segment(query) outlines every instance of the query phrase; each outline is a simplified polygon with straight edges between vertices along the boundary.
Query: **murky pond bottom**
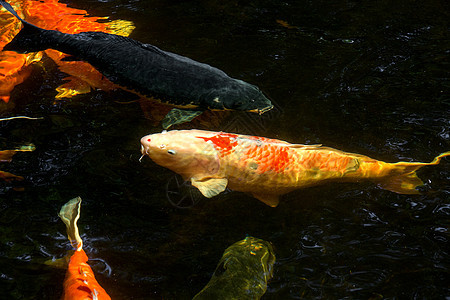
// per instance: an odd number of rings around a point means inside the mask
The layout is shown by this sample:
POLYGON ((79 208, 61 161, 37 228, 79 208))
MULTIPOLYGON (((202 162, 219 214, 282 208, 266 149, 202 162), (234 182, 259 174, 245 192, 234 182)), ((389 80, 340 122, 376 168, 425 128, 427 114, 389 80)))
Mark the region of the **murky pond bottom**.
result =
MULTIPOLYGON (((139 103, 123 103, 134 98, 127 93, 94 91, 68 100, 54 101, 55 89, 65 76, 48 61, 34 67, 30 78, 14 90, 10 104, 1 108, 2 117, 17 115, 44 117, 40 120, 15 120, 0 123, 0 141, 3 149, 33 142, 36 151, 17 153, 11 163, 0 163, 0 169, 23 176, 25 181, 10 183, 0 182, 0 289, 5 299, 59 299, 65 271, 44 265, 47 259, 64 257, 70 248, 63 224, 57 216, 60 207, 71 198, 80 196, 84 199, 79 224, 85 246, 98 280, 114 299, 190 299, 208 282, 225 248, 248 235, 272 242, 277 257, 273 278, 263 299, 404 299, 440 299, 450 296, 448 281, 449 267, 448 238, 450 207, 450 171, 448 158, 438 166, 425 168, 418 173, 427 185, 423 195, 398 195, 381 189, 370 183, 329 184, 297 191, 284 195, 278 208, 272 208, 243 193, 227 192, 211 199, 202 198, 171 172, 144 158, 141 163, 139 137, 162 130, 146 118, 139 103), (178 204, 176 196, 192 196, 196 206, 178 204)), ((177 129, 219 130, 277 138, 294 143, 321 144, 387 161, 431 161, 437 154, 450 150, 450 112, 446 15, 448 4, 443 1, 433 1, 413 7, 403 0, 394 5, 383 1, 375 4, 344 1, 336 3, 293 1, 229 1, 225 4, 214 1, 64 1, 69 5, 85 9, 95 15, 131 20, 137 25, 131 37, 218 67, 232 76, 258 85, 275 102, 274 110, 261 116, 244 113, 227 114, 211 113, 189 124, 179 125, 177 129)))

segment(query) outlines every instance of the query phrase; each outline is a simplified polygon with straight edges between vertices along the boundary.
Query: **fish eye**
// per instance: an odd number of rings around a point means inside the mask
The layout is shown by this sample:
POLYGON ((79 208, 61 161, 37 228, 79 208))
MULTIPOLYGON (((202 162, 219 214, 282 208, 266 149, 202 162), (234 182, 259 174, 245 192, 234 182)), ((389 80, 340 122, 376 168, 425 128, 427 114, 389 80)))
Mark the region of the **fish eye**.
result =
POLYGON ((175 155, 176 153, 176 151, 171 149, 167 151, 168 154, 175 155))

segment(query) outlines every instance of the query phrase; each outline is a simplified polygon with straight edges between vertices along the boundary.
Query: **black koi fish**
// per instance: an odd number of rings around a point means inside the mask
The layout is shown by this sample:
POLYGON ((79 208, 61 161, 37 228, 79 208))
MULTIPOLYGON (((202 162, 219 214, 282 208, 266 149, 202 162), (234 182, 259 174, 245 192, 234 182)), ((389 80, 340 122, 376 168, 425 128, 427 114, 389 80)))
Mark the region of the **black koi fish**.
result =
POLYGON ((88 62, 112 82, 128 90, 133 91, 147 98, 154 99, 175 107, 166 117, 163 127, 191 120, 205 110, 236 110, 254 112, 261 114, 269 110, 273 107, 271 103, 256 86, 237 79, 232 78, 222 71, 213 67, 173 53, 164 51, 150 44, 144 44, 131 38, 100 32, 84 32, 76 34, 68 34, 53 30, 45 30, 29 23, 22 19, 6 1, 0 1, 1 5, 23 23, 23 28, 3 50, 21 53, 35 52, 50 49, 54 49, 70 55, 79 60, 88 62))

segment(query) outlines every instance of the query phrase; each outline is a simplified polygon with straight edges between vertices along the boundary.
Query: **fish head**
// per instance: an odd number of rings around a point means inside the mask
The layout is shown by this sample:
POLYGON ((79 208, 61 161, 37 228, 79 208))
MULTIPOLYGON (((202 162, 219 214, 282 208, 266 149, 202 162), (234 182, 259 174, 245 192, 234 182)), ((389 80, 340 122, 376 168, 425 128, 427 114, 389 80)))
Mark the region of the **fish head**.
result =
POLYGON ((210 176, 216 174, 219 170, 219 161, 218 152, 211 143, 207 143, 204 139, 197 137, 202 135, 200 130, 174 130, 170 131, 164 131, 161 133, 151 134, 141 138, 141 153, 150 157, 154 162, 175 172, 181 175, 186 179, 190 179, 194 176, 210 176))
POLYGON ((208 102, 209 109, 221 109, 254 112, 261 114, 273 108, 271 101, 267 98, 257 86, 248 83, 241 80, 234 79, 229 84, 219 89, 215 90, 208 95, 212 98, 208 102))
POLYGON ((228 283, 235 289, 239 289, 241 287, 245 287, 245 291, 241 291, 255 299, 259 299, 266 290, 268 281, 273 277, 273 266, 276 260, 275 254, 272 246, 269 242, 249 236, 242 240, 235 243, 226 249, 213 275, 216 279, 221 278, 221 280, 211 281, 205 288, 217 289, 217 281, 222 287, 228 283), (246 281, 245 285, 240 284, 239 281, 246 281), (239 273, 239 279, 238 276, 232 276, 239 273))

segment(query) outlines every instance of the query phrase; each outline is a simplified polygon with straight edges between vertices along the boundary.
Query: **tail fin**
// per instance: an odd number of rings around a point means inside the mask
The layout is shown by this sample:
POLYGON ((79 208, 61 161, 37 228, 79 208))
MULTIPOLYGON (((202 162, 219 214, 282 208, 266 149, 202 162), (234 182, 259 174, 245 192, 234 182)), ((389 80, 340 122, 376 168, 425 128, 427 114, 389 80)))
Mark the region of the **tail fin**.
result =
POLYGON ((390 164, 393 168, 392 175, 385 178, 378 184, 382 188, 396 193, 403 194, 419 194, 419 191, 415 189, 419 186, 423 185, 422 180, 417 176, 416 171, 425 166, 433 165, 437 165, 443 157, 450 156, 450 151, 441 154, 435 158, 432 162, 428 163, 423 163, 419 162, 415 163, 405 162, 401 162, 390 164))
POLYGON ((4 46, 3 51, 14 51, 20 53, 25 53, 41 51, 47 49, 48 39, 45 34, 48 30, 43 29, 29 23, 22 19, 13 8, 9 3, 0 0, 0 4, 8 11, 16 17, 23 23, 23 27, 21 31, 15 36, 11 42, 4 46))

